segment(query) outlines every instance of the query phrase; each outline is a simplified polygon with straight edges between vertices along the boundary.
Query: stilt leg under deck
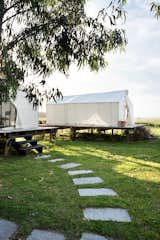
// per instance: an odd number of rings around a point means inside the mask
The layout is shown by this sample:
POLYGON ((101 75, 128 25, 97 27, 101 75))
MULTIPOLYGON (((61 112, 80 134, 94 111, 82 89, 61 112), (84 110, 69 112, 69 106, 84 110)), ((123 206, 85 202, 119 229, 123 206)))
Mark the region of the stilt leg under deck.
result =
POLYGON ((56 137, 57 129, 53 129, 55 130, 51 130, 50 135, 50 142, 52 142, 56 137))
POLYGON ((113 143, 114 140, 114 129, 110 130, 112 131, 112 134, 111 139, 113 143))
POLYGON ((72 127, 70 129, 70 134, 71 140, 75 140, 76 138, 76 128, 72 127))
POLYGON ((6 139, 6 141, 4 151, 4 156, 8 156, 9 151, 11 147, 11 145, 14 140, 11 138, 10 138, 6 139))

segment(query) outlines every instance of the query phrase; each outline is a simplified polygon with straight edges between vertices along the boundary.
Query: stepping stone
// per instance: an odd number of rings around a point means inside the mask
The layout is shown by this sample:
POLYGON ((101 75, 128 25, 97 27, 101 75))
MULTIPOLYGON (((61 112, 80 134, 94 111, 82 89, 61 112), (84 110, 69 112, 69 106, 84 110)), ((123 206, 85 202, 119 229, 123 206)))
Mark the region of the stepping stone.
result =
POLYGON ((42 159, 46 159, 52 156, 50 155, 40 155, 34 158, 36 160, 42 159))
POLYGON ((65 240, 64 236, 62 234, 52 231, 37 230, 33 230, 31 234, 27 239, 28 240, 65 240))
POLYGON ((83 233, 83 234, 80 240, 108 240, 108 239, 102 236, 94 234, 88 233, 83 233))
POLYGON ((93 173, 93 171, 91 170, 76 170, 74 171, 68 171, 68 174, 72 176, 75 175, 86 174, 93 173))
POLYGON ((0 220, 0 240, 8 240, 16 231, 18 227, 15 223, 1 219, 0 220))
POLYGON ((66 163, 68 164, 64 164, 60 166, 60 168, 65 169, 67 169, 77 167, 82 165, 83 164, 75 163, 66 163))
POLYGON ((57 159, 59 158, 50 160, 47 161, 53 163, 63 161, 65 160, 61 158, 57 159))
POLYGON ((82 196, 117 196, 117 193, 111 189, 105 188, 81 188, 83 189, 78 189, 79 195, 82 196))
POLYGON ((127 210, 118 208, 87 208, 83 210, 83 212, 85 219, 90 220, 110 221, 123 222, 131 222, 131 219, 129 215, 127 210))
POLYGON ((101 178, 97 177, 85 177, 83 178, 74 178, 73 181, 75 185, 89 184, 102 183, 103 181, 101 178))

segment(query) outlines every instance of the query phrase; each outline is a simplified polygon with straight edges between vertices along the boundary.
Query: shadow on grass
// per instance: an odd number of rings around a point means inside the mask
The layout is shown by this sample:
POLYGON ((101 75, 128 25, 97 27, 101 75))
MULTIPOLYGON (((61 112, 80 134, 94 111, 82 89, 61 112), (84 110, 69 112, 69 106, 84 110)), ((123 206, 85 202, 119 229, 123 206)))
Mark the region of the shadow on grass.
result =
MULTIPOLYGON (((79 240, 82 232, 94 232, 106 236, 111 236, 116 239, 135 240, 143 239, 148 240, 152 239, 157 240, 159 239, 158 233, 159 229, 158 207, 159 203, 159 186, 158 182, 152 180, 152 175, 156 175, 154 170, 158 168, 152 164, 157 164, 157 157, 159 153, 158 144, 152 150, 152 144, 148 143, 120 144, 122 143, 113 144, 93 142, 57 140, 54 144, 43 141, 46 146, 45 152, 51 154, 52 158, 63 158, 68 162, 78 162, 84 164, 77 169, 90 169, 94 170, 94 176, 100 177, 105 181, 101 184, 94 185, 94 187, 107 187, 111 188, 117 192, 119 196, 116 198, 108 197, 80 198, 76 190, 78 187, 73 185, 71 178, 66 171, 56 167, 61 163, 52 164, 47 162, 47 159, 37 161, 33 160, 33 156, 29 155, 23 159, 18 157, 10 158, 6 162, 2 159, 0 169, 3 187, 0 189, 4 191, 0 193, 1 198, 0 207, 2 217, 12 220, 20 224, 19 236, 25 236, 34 228, 51 229, 60 231, 65 233, 70 240, 79 240), (84 207, 112 207, 127 208, 132 219, 131 224, 125 223, 87 221, 83 221, 82 210, 84 207), (148 161, 149 166, 145 164, 145 157, 143 157, 142 151, 152 159, 152 154, 157 155, 153 159, 148 161), (141 153, 141 159, 135 156, 141 153), (52 169, 54 174, 49 175, 52 169), (146 145, 150 145, 150 150, 146 145)), ((82 187, 93 187, 90 185, 86 185, 82 187)))
MULTIPOLYGON (((100 186, 111 187, 117 191, 122 200, 112 201, 107 200, 107 206, 128 208, 133 218, 133 225, 144 226, 148 229, 148 233, 145 234, 145 239, 149 239, 150 234, 155 236, 153 238, 158 239, 156 235, 158 223, 157 213, 159 194, 159 176, 157 171, 155 179, 155 170, 159 170, 159 151, 160 141, 154 141, 150 142, 146 141, 129 144, 120 143, 110 144, 102 142, 74 141, 75 142, 67 141, 57 141, 58 150, 51 152, 54 154, 67 159, 67 160, 79 162, 83 163, 83 169, 93 169, 96 175, 101 177, 106 181, 100 186)), ((88 206, 99 206, 99 204, 87 201, 82 202, 82 207, 88 206)), ((135 235, 136 239, 141 239, 142 236, 135 235)), ((102 206, 102 201, 100 205, 102 206)))

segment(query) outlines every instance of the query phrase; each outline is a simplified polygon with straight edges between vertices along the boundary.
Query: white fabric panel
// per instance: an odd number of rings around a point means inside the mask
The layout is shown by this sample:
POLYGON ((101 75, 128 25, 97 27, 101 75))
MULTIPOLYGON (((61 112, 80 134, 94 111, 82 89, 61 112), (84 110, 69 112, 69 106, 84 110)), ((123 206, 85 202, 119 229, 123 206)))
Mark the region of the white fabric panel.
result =
POLYGON ((127 120, 127 124, 132 126, 133 124, 134 126, 134 117, 133 106, 128 96, 126 97, 127 101, 128 111, 127 120))
POLYGON ((119 116, 118 112, 119 114, 119 103, 110 103, 111 108, 110 109, 109 108, 107 112, 108 116, 110 111, 111 113, 111 117, 112 115, 111 122, 111 126, 118 126, 119 116))
POLYGON ((124 99, 120 101, 119 104, 119 121, 126 121, 126 111, 127 111, 126 107, 126 103, 125 99, 124 99))
POLYGON ((17 96, 14 103, 17 109, 17 113, 16 128, 27 128, 38 127, 38 109, 33 109, 33 104, 29 102, 27 98, 25 98, 25 93, 18 91, 17 96))
POLYGON ((118 103, 89 103, 87 104, 81 103, 77 104, 47 104, 47 124, 51 125, 66 126, 93 126, 98 127, 117 126, 118 124, 119 113, 118 110, 118 103))
POLYGON ((46 111, 47 123, 50 125, 54 124, 53 123, 57 125, 58 122, 60 124, 58 125, 63 125, 67 123, 66 118, 66 112, 65 114, 66 109, 65 106, 56 104, 47 104, 46 111))
POLYGON ((134 124, 133 108, 133 106, 128 96, 126 96, 123 101, 122 100, 119 104, 119 121, 126 121, 128 127, 129 126, 133 126, 134 124))

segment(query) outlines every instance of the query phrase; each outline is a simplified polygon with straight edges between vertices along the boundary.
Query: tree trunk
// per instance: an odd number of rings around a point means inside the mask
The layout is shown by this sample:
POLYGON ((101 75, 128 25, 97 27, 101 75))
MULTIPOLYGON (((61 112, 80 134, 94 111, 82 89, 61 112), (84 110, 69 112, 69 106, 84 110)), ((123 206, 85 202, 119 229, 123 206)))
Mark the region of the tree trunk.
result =
MULTIPOLYGON (((3 30, 2 25, 4 14, 4 0, 0 0, 0 85, 1 85, 3 80, 2 78, 3 74, 2 69, 2 57, 3 59, 2 54, 2 32, 3 30)), ((0 105, 1 103, 1 95, 0 97, 0 105)))
MULTIPOLYGON (((0 68, 1 68, 2 60, 2 55, 1 57, 2 53, 2 49, 1 48, 2 48, 1 44, 2 38, 2 32, 3 28, 2 30, 2 25, 4 14, 4 0, 0 0, 0 68)), ((0 70, 1 73, 1 69, 0 70)))
POLYGON ((4 14, 4 0, 0 0, 0 38, 1 40, 2 30, 2 25, 4 14))

